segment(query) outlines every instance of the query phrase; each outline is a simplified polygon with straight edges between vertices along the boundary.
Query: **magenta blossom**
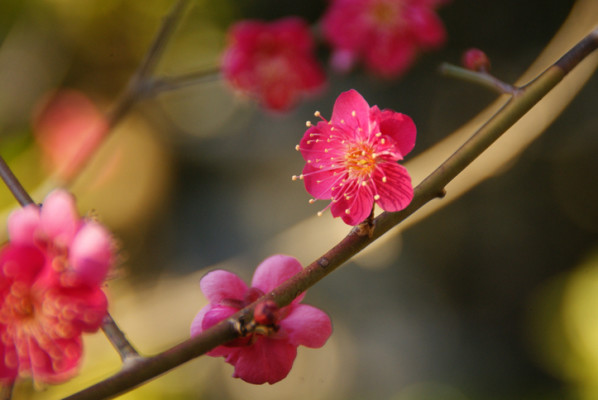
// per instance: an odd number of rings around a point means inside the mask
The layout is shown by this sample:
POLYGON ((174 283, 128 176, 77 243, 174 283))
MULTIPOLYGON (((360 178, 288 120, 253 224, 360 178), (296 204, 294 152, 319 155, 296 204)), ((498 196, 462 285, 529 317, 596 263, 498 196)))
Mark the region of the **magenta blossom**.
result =
POLYGON ((410 177, 406 169, 396 163, 414 148, 416 136, 416 128, 412 120, 406 115, 389 110, 381 110, 376 106, 370 107, 363 97, 355 90, 350 90, 341 94, 336 101, 330 121, 323 120, 314 125, 308 123, 308 128, 297 148, 302 154, 306 162, 303 172, 298 178, 303 179, 307 191, 316 199, 331 199, 330 209, 334 217, 341 217, 348 225, 356 225, 365 220, 371 212, 375 201, 383 210, 394 212, 404 209, 410 202, 413 196, 413 190, 410 177))
POLYGON ((357 60, 363 59, 367 67, 376 74, 388 78, 397 77, 406 71, 414 61, 419 50, 436 47, 444 43, 446 35, 443 25, 433 9, 444 0, 331 0, 331 4, 323 17, 322 24, 323 34, 333 47, 332 66, 339 70, 349 70, 357 60))
POLYGON ((279 111, 284 111, 292 107, 303 94, 314 92, 322 86, 325 80, 325 76, 314 55, 314 44, 308 25, 299 17, 289 17, 270 23, 250 20, 239 22, 232 27, 229 34, 229 44, 222 58, 222 70, 225 78, 233 87, 242 91, 259 100, 265 107, 279 111))
POLYGON ((82 344, 81 333, 98 331, 107 309, 107 299, 100 286, 113 262, 112 240, 107 230, 96 222, 83 220, 77 215, 73 197, 64 191, 57 190, 49 194, 41 208, 32 204, 14 212, 9 216, 8 227, 10 242, 0 250, 0 352, 0 381, 12 381, 18 376, 32 376, 37 383, 58 383, 72 377, 77 371, 82 354, 82 344))
MULTIPOLYGON (((330 319, 324 312, 314 307, 300 303, 305 295, 301 294, 290 305, 277 309, 273 302, 266 302, 256 305, 255 320, 259 325, 250 335, 214 349, 206 354, 214 357, 223 356, 227 362, 235 367, 234 376, 252 384, 274 383, 284 379, 290 371, 297 353, 297 346, 302 345, 313 348, 318 348, 323 346, 331 334, 332 330, 330 319)), ((300 263, 293 257, 282 255, 274 255, 263 261, 255 271, 250 288, 235 274, 222 270, 213 271, 204 276, 200 283, 201 290, 208 299, 210 303, 199 311, 191 326, 191 335, 195 336, 208 328, 229 317, 302 270, 300 263)))

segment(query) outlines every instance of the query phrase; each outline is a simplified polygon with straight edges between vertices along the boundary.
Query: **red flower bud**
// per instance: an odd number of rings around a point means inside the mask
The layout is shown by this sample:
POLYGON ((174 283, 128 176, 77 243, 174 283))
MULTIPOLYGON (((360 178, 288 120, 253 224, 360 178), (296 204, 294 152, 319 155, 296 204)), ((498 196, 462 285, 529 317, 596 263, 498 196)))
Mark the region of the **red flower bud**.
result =
POLYGON ((464 53, 462 57, 462 65, 467 69, 479 72, 488 72, 490 69, 490 62, 488 58, 484 52, 476 48, 471 48, 464 53))

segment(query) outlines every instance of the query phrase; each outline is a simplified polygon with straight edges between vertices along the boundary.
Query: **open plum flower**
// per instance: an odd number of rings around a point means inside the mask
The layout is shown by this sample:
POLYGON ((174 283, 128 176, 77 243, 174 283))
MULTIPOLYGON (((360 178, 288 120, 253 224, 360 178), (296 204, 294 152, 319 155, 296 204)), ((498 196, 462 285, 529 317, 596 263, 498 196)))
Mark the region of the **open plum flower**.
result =
POLYGON ((414 148, 416 136, 416 127, 412 120, 406 115, 389 110, 381 110, 376 106, 370 107, 363 97, 355 90, 350 90, 341 94, 336 100, 330 121, 323 120, 314 125, 308 123, 308 128, 297 148, 307 162, 301 175, 292 177, 303 179, 307 191, 316 199, 331 199, 330 208, 333 216, 342 218, 344 222, 350 225, 357 225, 369 216, 375 202, 384 210, 393 212, 404 209, 413 199, 413 189, 407 169, 396 163, 414 148))
POLYGON ((48 195, 42 207, 31 204, 12 213, 8 221, 9 242, 0 251, 0 381, 13 381, 18 376, 30 376, 38 383, 59 383, 75 375, 83 352, 81 334, 98 330, 107 311, 107 300, 101 286, 114 260, 112 238, 106 229, 97 222, 83 220, 76 213, 74 198, 65 191, 57 190, 48 195))
POLYGON ((222 70, 225 78, 233 87, 255 98, 268 108, 279 111, 284 111, 292 107, 302 95, 316 91, 322 86, 325 80, 324 73, 314 55, 314 43, 307 23, 297 17, 288 17, 272 22, 264 22, 252 20, 241 21, 231 28, 229 34, 229 44, 222 58, 222 70))
MULTIPOLYGON (((223 356, 227 362, 235 367, 233 376, 253 384, 274 383, 284 379, 290 371, 297 354, 297 347, 301 345, 313 348, 321 348, 332 333, 331 319, 324 312, 314 307, 300 303, 304 296, 304 292, 289 305, 273 311, 271 307, 256 307, 255 313, 260 313, 260 319, 255 315, 255 321, 268 321, 267 325, 258 327, 247 336, 211 350, 208 355, 216 357, 223 356), (266 318, 263 314, 265 309, 268 313, 266 318)), ((301 264, 293 257, 282 255, 274 255, 263 261, 255 271, 250 288, 235 274, 222 270, 215 270, 205 275, 200 282, 201 290, 208 299, 210 303, 199 311, 191 324, 191 335, 195 336, 219 322, 229 317, 302 270, 301 264)))
POLYGON ((446 35, 442 22, 436 14, 434 10, 437 5, 446 2, 443 0, 332 0, 329 7, 322 20, 322 28, 324 36, 334 48, 331 61, 333 67, 339 70, 349 70, 357 60, 363 59, 367 67, 376 74, 388 78, 397 77, 406 71, 412 64, 419 50, 437 47, 445 42, 446 35))

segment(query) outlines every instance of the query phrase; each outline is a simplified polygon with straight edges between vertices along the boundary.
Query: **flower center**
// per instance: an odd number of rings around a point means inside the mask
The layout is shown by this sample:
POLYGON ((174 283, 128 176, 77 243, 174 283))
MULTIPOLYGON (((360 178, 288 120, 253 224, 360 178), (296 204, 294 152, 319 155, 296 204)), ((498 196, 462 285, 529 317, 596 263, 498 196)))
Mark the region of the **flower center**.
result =
POLYGON ((16 281, 11 286, 9 291, 6 295, 1 309, 0 310, 0 322, 4 324, 14 323, 16 321, 33 318, 34 312, 34 308, 31 291, 27 284, 23 282, 16 281))
POLYGON ((387 1, 378 1, 371 5, 370 11, 370 15, 373 21, 378 25, 387 27, 397 25, 400 21, 401 14, 400 5, 396 2, 392 3, 387 1))
POLYGON ((371 145, 363 143, 359 143, 350 147, 349 147, 345 154, 345 166, 348 171, 351 178, 363 178, 370 175, 374 170, 376 166, 376 155, 371 145))

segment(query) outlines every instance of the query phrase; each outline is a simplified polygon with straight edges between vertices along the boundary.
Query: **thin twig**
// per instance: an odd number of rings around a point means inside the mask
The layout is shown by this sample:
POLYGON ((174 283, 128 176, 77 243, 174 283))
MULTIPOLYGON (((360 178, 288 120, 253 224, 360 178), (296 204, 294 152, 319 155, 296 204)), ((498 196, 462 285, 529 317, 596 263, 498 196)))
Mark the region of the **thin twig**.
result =
POLYGON ((140 357, 139 353, 137 351, 128 340, 125 335, 115 322, 109 313, 107 313, 104 318, 102 324, 102 330, 119 354, 123 363, 124 363, 128 360, 140 357))
MULTIPOLYGON (((355 229, 329 251, 271 292, 237 313, 195 337, 185 341, 172 348, 147 359, 96 384, 66 398, 66 400, 93 400, 116 396, 183 363, 235 338, 238 334, 234 329, 231 321, 238 320, 252 311, 256 303, 271 299, 281 307, 287 305, 301 293, 337 268, 392 228, 411 215, 424 205, 444 192, 444 187, 559 83, 566 74, 588 54, 598 47, 598 40, 584 40, 561 59, 568 62, 558 62, 549 68, 524 88, 521 94, 513 97, 467 141, 451 156, 414 189, 414 197, 407 209, 394 213, 384 212, 374 220, 375 228, 372 236, 362 235, 355 229)), ((596 38, 596 30, 592 35, 596 38)))
POLYGON ((521 89, 505 82, 484 71, 474 71, 448 63, 442 63, 439 69, 442 74, 460 79, 481 85, 501 94, 508 94, 515 95, 519 93, 521 89))
POLYGON ((34 202, 28 193, 14 174, 1 155, 0 158, 0 175, 2 179, 5 183, 8 188, 21 206, 25 206, 34 202))

